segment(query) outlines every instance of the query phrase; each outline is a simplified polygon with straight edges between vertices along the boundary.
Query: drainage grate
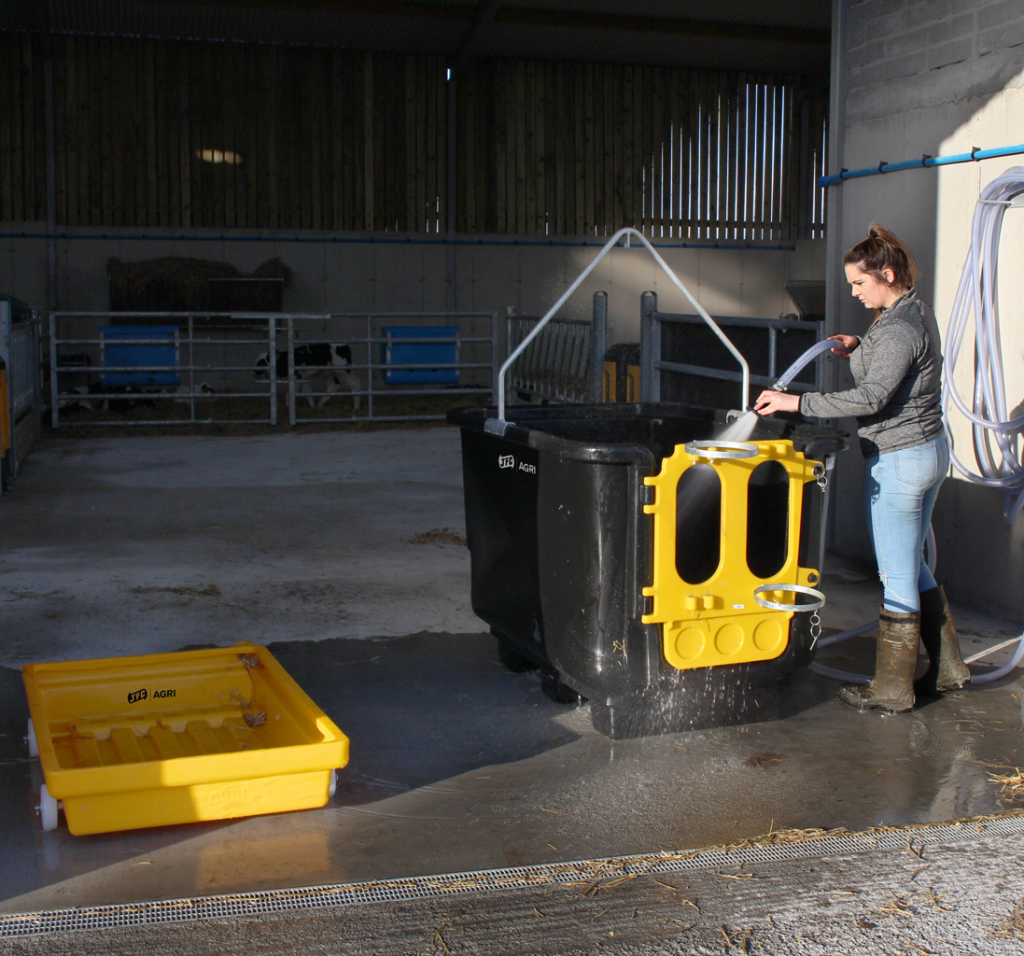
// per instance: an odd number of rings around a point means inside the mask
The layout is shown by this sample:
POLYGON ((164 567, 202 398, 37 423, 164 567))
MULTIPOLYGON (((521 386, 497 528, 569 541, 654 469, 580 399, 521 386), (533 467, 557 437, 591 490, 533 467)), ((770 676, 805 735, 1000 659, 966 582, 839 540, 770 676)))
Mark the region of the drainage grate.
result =
POLYGON ((952 843, 1024 832, 1024 816, 1015 816, 978 821, 967 821, 917 829, 890 830, 859 835, 828 837, 789 844, 724 850, 690 851, 678 856, 670 853, 646 854, 564 863, 465 872, 453 874, 160 901, 62 909, 0 916, 0 937, 30 936, 77 930, 89 930, 263 914, 284 911, 450 896, 474 892, 525 889, 547 885, 593 883, 631 876, 701 870, 727 865, 779 862, 868 852, 874 850, 905 850, 910 839, 922 845, 952 843))

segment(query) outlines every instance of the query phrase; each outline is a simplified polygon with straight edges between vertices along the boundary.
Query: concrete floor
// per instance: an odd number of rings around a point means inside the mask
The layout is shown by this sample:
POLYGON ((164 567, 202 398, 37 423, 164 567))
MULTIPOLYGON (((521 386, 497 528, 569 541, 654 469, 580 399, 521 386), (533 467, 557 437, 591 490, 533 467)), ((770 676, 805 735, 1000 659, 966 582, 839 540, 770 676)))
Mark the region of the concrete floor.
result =
MULTIPOLYGON (((4 547, 0 568, 0 790, 8 811, 0 822, 5 865, 0 872, 0 913, 464 871, 736 842, 776 828, 900 826, 987 814, 1011 807, 989 776, 994 767, 1024 764, 1021 685, 1011 678, 922 705, 911 715, 858 714, 833 702, 835 682, 806 673, 795 686, 790 718, 777 722, 611 743, 591 730, 587 706, 556 705, 542 696, 536 675, 506 673, 497 661, 495 643, 469 608, 469 558, 456 536, 464 527, 458 433, 446 427, 358 434, 329 433, 252 438, 121 438, 49 441, 29 459, 12 494, 0 505, 4 547), (352 760, 324 810, 83 838, 41 830, 31 811, 39 764, 26 760, 21 741, 27 710, 17 667, 31 661, 163 651, 244 639, 264 643, 352 740, 352 760)), ((880 588, 869 576, 832 558, 825 574, 825 627, 848 628, 875 614, 880 588)), ((957 608, 966 653, 1018 633, 1011 624, 957 608)), ((848 670, 869 669, 871 637, 828 648, 821 661, 848 670)))

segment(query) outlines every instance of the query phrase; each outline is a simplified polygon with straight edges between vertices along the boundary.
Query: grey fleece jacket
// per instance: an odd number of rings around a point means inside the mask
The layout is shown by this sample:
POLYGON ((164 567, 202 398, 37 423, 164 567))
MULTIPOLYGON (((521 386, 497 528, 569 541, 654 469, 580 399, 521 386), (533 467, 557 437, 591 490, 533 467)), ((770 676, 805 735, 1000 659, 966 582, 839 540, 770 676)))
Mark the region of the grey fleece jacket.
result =
POLYGON ((867 456, 889 453, 930 441, 942 432, 941 391, 942 358, 940 333, 932 309, 911 289, 877 318, 850 357, 850 369, 856 384, 854 389, 824 394, 815 392, 802 394, 799 409, 803 415, 824 418, 856 416, 862 451, 867 456))

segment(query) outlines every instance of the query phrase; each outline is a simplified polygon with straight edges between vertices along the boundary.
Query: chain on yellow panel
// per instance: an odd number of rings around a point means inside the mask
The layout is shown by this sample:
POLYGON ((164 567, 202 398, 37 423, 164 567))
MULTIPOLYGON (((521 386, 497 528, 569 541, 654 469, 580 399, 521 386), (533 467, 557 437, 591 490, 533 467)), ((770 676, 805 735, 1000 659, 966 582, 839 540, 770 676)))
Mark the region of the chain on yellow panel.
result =
MULTIPOLYGON (((777 659, 787 649, 792 612, 767 610, 754 601, 754 588, 767 583, 817 584, 818 570, 799 567, 799 544, 804 484, 817 478, 813 470, 819 463, 806 459, 788 440, 752 442, 758 454, 743 458, 714 459, 687 452, 684 445, 677 446, 673 455, 664 459, 659 476, 645 478, 645 483, 654 488, 654 502, 643 509, 654 517, 653 586, 643 588, 642 594, 653 599, 651 613, 642 616, 643 623, 661 623, 663 654, 669 665, 682 669, 777 659), (698 463, 712 466, 721 486, 719 566, 700 584, 687 583, 677 569, 677 487, 685 472, 698 463), (768 577, 759 577, 748 567, 748 507, 750 478, 757 467, 772 460, 782 466, 789 477, 785 559, 779 569, 768 577)), ((763 595, 780 603, 797 603, 793 592, 777 591, 763 595)))

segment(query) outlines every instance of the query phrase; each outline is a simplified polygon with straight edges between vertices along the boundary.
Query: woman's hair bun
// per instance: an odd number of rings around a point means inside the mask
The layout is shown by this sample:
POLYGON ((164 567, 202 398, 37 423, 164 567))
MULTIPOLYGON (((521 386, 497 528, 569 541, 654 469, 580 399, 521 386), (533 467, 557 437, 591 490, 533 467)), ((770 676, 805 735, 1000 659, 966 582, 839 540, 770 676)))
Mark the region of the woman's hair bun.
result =
POLYGON ((914 255, 897 236, 879 223, 870 223, 867 237, 853 246, 843 257, 843 263, 854 265, 887 285, 904 290, 916 285, 918 278, 918 271, 914 255), (892 269, 895 280, 890 284, 883 274, 885 269, 892 269))

